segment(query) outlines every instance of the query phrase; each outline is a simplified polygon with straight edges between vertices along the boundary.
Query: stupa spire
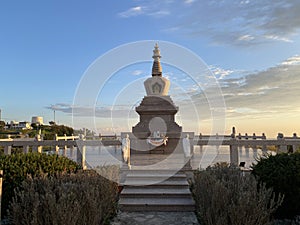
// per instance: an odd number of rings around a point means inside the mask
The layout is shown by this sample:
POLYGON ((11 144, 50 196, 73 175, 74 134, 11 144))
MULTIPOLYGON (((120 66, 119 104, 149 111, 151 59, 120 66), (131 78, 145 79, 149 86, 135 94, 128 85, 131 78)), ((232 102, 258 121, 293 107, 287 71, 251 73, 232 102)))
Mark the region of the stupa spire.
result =
POLYGON ((152 58, 154 59, 152 69, 152 76, 160 76, 161 78, 162 74, 162 69, 160 61, 161 56, 160 53, 159 47, 157 43, 156 43, 153 51, 153 54, 152 58))

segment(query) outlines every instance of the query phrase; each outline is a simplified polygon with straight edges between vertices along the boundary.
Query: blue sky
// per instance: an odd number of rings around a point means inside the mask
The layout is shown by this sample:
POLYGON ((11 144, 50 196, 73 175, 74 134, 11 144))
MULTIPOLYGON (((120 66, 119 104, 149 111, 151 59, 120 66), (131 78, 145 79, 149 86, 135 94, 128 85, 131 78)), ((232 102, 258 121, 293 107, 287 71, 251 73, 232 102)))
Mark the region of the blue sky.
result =
MULTIPOLYGON (((202 58, 216 76, 222 89, 226 105, 226 132, 230 132, 230 127, 235 125, 240 132, 257 133, 265 132, 273 137, 278 132, 283 132, 289 135, 293 132, 300 133, 300 52, 300 4, 298 0, 275 1, 259 0, 170 0, 160 1, 156 0, 108 1, 40 1, 4 1, 0 2, 0 106, 3 120, 30 120, 33 115, 43 116, 46 122, 53 119, 52 109, 56 109, 56 118, 59 123, 72 124, 70 113, 76 88, 82 76, 92 62, 108 51, 120 45, 141 40, 162 40, 176 43, 189 49, 202 58)), ((132 80, 140 83, 150 74, 151 64, 135 65, 121 71, 113 77, 112 81, 132 80)), ((113 132, 106 123, 107 116, 102 115, 114 104, 108 99, 111 93, 107 90, 106 102, 99 105, 99 110, 104 112, 98 114, 99 132, 113 132)), ((172 77, 180 77, 180 71, 166 66, 164 71, 172 82, 172 77)), ((128 97, 126 101, 120 99, 118 104, 126 108, 138 103, 134 98, 131 103, 128 97)), ((209 132, 209 123, 204 122, 209 119, 203 116, 203 133, 209 132)), ((129 126, 120 126, 116 131, 126 130, 129 126)), ((149 54, 149 60, 151 60, 152 49, 145 49, 149 54)), ((132 126, 136 123, 134 119, 127 123, 132 126)), ((143 96, 141 88, 137 99, 143 96)))

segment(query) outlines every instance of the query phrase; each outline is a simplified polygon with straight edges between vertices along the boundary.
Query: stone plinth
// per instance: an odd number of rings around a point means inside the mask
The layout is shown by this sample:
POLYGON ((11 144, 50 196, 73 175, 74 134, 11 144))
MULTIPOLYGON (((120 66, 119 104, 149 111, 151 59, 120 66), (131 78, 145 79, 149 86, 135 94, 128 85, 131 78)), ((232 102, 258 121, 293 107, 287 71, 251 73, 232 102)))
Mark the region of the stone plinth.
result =
POLYGON ((140 116, 140 120, 138 124, 132 128, 132 133, 134 136, 135 141, 132 142, 132 153, 143 153, 151 151, 152 153, 156 152, 171 153, 179 143, 181 135, 182 128, 175 122, 175 115, 179 109, 174 104, 170 96, 154 96, 145 96, 140 105, 141 106, 136 107, 136 111, 140 116), (167 137, 168 141, 166 145, 162 145, 158 147, 156 147, 148 143, 147 142, 147 138, 152 137, 155 132, 159 132, 160 137, 167 137))

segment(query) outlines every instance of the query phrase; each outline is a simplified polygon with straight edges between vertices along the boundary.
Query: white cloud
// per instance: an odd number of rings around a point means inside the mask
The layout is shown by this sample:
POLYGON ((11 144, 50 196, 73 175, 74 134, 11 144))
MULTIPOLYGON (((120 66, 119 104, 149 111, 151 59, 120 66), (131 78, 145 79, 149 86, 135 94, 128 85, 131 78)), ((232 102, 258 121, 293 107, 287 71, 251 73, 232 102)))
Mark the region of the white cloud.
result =
POLYGON ((73 116, 86 117, 95 117, 93 116, 100 118, 113 118, 111 117, 118 118, 123 118, 125 114, 126 115, 132 115, 128 112, 132 111, 132 107, 128 105, 123 105, 103 106, 98 106, 94 107, 88 106, 78 106, 70 104, 60 103, 57 104, 49 106, 51 107, 47 107, 45 108, 49 109, 62 112, 68 114, 72 114, 73 116))
POLYGON ((131 73, 133 74, 131 75, 138 76, 144 73, 143 72, 142 70, 141 70, 135 70, 131 73))
POLYGON ((171 14, 168 6, 171 6, 173 3, 173 1, 160 1, 156 0, 148 1, 147 0, 142 2, 141 1, 142 5, 136 6, 128 9, 118 14, 120 16, 124 18, 126 18, 144 15, 145 16, 150 16, 155 18, 159 18, 170 15, 171 14))
POLYGON ((212 72, 216 77, 216 78, 221 80, 225 78, 227 76, 235 72, 232 70, 228 70, 218 67, 210 66, 210 69, 212 72))
POLYGON ((169 15, 171 13, 169 11, 165 10, 160 10, 160 11, 149 13, 147 15, 159 18, 165 16, 169 15))
POLYGON ((239 3, 241 4, 249 4, 250 2, 250 0, 244 0, 239 3))
POLYGON ((255 39, 253 36, 249 35, 243 35, 239 37, 238 40, 239 41, 251 41, 255 39))
POLYGON ((185 0, 184 3, 189 5, 197 1, 195 0, 185 0))
POLYGON ((187 34, 194 37, 209 37, 212 42, 218 44, 225 44, 242 46, 246 46, 260 44, 268 42, 293 42, 293 37, 300 32, 300 0, 274 0, 271 2, 267 0, 254 1, 250 0, 238 0, 216 1, 218 0, 202 1, 192 0, 176 1, 144 0, 139 8, 135 7, 124 12, 125 17, 140 15, 155 16, 160 16, 177 15, 172 18, 173 23, 163 29, 170 32, 179 32, 187 34), (185 7, 183 11, 183 6, 193 6, 191 7, 185 7))
POLYGON ((286 37, 282 37, 274 35, 265 35, 264 37, 267 39, 278 41, 282 41, 284 42, 291 43, 294 42, 290 39, 286 37))
POLYGON ((140 15, 144 13, 143 7, 141 6, 135 6, 137 7, 133 7, 123 12, 119 13, 119 16, 126 18, 140 15))

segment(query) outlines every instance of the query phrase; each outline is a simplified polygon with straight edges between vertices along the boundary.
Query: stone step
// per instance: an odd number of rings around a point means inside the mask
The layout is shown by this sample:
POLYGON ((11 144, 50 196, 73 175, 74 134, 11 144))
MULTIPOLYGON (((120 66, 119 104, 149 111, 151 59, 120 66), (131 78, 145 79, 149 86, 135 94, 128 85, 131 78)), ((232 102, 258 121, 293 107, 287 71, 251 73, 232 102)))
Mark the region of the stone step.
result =
POLYGON ((148 188, 130 187, 126 186, 122 191, 122 193, 121 197, 124 198, 144 198, 142 197, 150 198, 189 198, 191 197, 191 193, 189 189, 187 188, 182 189, 174 188, 148 188))
POLYGON ((119 202, 120 210, 125 211, 194 211, 195 209, 194 200, 191 198, 120 198, 119 202))
POLYGON ((195 205, 192 195, 189 189, 189 184, 187 181, 187 177, 185 173, 181 171, 167 170, 158 170, 152 169, 150 170, 130 170, 127 172, 126 179, 124 183, 124 187, 121 193, 119 202, 120 210, 127 211, 194 211, 195 205))
POLYGON ((145 174, 140 173, 136 174, 130 173, 126 176, 127 181, 132 180, 147 180, 155 182, 155 183, 164 181, 165 180, 186 180, 186 175, 184 174, 166 174, 168 173, 160 174, 153 174, 143 173, 145 174))
POLYGON ((166 180, 158 179, 154 177, 155 178, 133 179, 126 179, 124 183, 124 186, 147 186, 148 188, 152 188, 153 186, 158 187, 171 188, 173 187, 178 188, 182 188, 189 187, 189 185, 186 179, 178 180, 172 180, 168 179, 166 180))
POLYGON ((168 175, 172 174, 171 175, 179 174, 184 175, 186 174, 184 172, 180 170, 165 169, 161 170, 163 169, 130 169, 132 170, 127 170, 128 172, 128 174, 132 174, 136 175, 141 174, 148 174, 161 175, 165 174, 168 175))

